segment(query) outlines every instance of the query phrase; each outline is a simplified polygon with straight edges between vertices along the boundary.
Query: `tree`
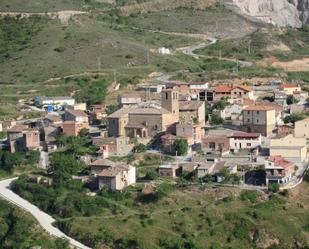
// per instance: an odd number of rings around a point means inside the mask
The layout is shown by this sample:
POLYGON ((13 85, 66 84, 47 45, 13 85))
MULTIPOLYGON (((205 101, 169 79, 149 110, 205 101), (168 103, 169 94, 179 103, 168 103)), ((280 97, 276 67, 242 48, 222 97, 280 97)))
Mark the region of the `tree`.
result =
POLYGON ((287 98, 287 104, 289 105, 298 103, 298 101, 293 95, 289 95, 287 98))
POLYGON ((210 121, 210 125, 218 125, 223 124, 224 121, 223 118, 222 119, 219 115, 215 114, 212 114, 211 117, 210 121))
POLYGON ((181 156, 183 155, 186 155, 188 151, 188 144, 187 140, 183 139, 176 139, 173 144, 173 146, 174 150, 178 153, 176 154, 181 156))
POLYGON ((139 153, 146 152, 147 150, 147 146, 141 143, 140 143, 136 145, 135 145, 133 149, 134 152, 139 153))
POLYGON ((215 109, 219 110, 223 110, 228 104, 229 106, 229 102, 225 99, 223 98, 219 100, 220 101, 215 102, 212 108, 213 110, 215 109))
POLYGON ((292 114, 290 115, 285 117, 284 119, 284 123, 294 123, 298 121, 303 119, 304 117, 303 115, 299 114, 292 114))
POLYGON ((63 183, 68 180, 71 179, 72 175, 76 174, 84 168, 84 164, 81 162, 76 160, 74 156, 63 153, 54 153, 51 157, 50 161, 50 165, 49 172, 52 173, 53 180, 57 183, 63 183))
POLYGON ((149 169, 146 173, 145 178, 147 180, 154 180, 158 179, 159 175, 157 171, 153 169, 149 169))

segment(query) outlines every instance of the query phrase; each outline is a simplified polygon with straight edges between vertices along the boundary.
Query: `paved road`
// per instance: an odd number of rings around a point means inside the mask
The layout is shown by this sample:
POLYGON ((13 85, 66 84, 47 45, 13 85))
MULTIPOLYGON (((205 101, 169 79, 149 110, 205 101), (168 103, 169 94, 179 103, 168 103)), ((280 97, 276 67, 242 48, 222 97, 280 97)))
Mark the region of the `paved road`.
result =
POLYGON ((55 220, 50 216, 42 211, 34 205, 30 203, 13 192, 9 189, 10 184, 15 180, 18 178, 11 178, 4 180, 0 181, 0 197, 17 206, 32 214, 46 232, 47 232, 51 235, 56 236, 54 237, 64 238, 68 240, 73 247, 80 249, 90 249, 92 248, 86 246, 75 240, 67 236, 57 228, 52 225, 55 220))

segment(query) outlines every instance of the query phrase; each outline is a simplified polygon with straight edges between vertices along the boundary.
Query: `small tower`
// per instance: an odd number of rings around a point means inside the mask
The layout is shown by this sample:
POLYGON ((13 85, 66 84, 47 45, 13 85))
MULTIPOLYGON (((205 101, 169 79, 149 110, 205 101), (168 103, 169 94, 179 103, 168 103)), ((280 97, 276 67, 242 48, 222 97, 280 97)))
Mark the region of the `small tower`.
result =
POLYGON ((178 120, 179 117, 179 96, 178 92, 174 89, 163 89, 161 93, 161 107, 165 109, 172 113, 178 120))

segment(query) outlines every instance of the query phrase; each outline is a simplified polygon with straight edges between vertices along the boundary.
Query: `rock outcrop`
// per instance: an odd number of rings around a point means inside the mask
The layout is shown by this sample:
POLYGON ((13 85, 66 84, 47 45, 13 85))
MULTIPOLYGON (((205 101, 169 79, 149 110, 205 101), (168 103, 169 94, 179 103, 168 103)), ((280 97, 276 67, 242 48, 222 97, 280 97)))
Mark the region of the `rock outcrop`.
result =
POLYGON ((257 18, 265 22, 280 26, 288 26, 299 27, 306 23, 309 23, 309 0, 233 0, 234 4, 238 6, 242 12, 246 14, 257 18))

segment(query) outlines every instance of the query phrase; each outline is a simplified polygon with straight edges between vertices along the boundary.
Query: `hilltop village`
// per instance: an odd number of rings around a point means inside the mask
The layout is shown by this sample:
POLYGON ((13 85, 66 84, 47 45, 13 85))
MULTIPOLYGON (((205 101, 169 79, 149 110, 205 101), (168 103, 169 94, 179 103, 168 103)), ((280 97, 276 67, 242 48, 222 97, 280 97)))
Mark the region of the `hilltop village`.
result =
MULTIPOLYGON (((71 176, 88 184, 93 193, 103 188, 113 191, 120 191, 133 184, 155 185, 155 179, 170 180, 186 177, 201 183, 210 182, 257 189, 277 188, 288 189, 295 187, 301 182, 306 170, 308 158, 309 118, 306 118, 309 109, 308 94, 299 84, 270 81, 263 85, 244 84, 226 85, 214 85, 210 82, 169 82, 158 85, 139 85, 136 89, 126 93, 121 93, 117 98, 117 103, 88 106, 84 103, 76 103, 72 97, 37 97, 29 104, 31 108, 39 109, 47 113, 41 118, 23 121, 5 121, 0 124, 2 134, 8 134, 1 141, 2 148, 13 154, 19 152, 36 154, 39 168, 48 169, 55 162, 49 158, 84 139, 85 143, 76 145, 81 146, 84 152, 74 154, 74 159, 83 163, 87 170, 71 176), (157 158, 157 165, 147 170, 138 167, 138 161, 126 160, 136 154, 147 155, 149 160, 157 158)), ((34 178, 42 179, 42 175, 34 178)), ((29 176, 32 181, 34 176, 29 176)))

